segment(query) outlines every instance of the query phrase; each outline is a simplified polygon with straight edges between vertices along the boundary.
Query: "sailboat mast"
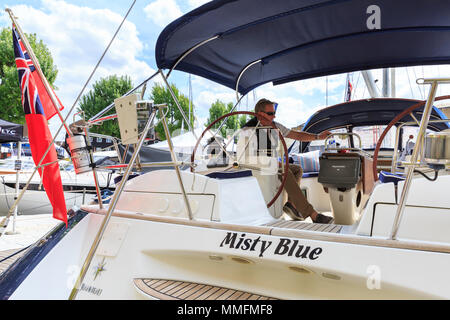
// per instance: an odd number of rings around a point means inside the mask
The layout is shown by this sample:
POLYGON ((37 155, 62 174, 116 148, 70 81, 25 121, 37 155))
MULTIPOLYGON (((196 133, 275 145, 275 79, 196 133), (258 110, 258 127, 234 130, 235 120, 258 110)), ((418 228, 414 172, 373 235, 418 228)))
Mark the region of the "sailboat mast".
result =
POLYGON ((390 71, 391 69, 391 97, 394 98, 396 97, 396 87, 395 72, 395 68, 391 68, 390 71))
POLYGON ((376 98, 380 97, 380 94, 378 89, 376 86, 372 76, 371 71, 367 70, 368 71, 361 71, 361 73, 365 82, 367 88, 371 97, 372 98, 376 98))
POLYGON ((391 95, 390 76, 390 70, 389 68, 385 68, 384 70, 383 68, 383 81, 382 96, 386 98, 390 97, 391 95))

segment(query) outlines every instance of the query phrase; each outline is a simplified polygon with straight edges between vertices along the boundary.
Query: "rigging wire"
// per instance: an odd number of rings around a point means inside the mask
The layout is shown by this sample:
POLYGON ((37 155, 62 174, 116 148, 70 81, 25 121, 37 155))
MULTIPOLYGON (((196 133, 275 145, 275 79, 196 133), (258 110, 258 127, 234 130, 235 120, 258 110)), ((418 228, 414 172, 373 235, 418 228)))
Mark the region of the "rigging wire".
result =
POLYGON ((356 100, 357 96, 356 92, 357 94, 358 85, 361 74, 361 72, 358 72, 358 75, 357 80, 355 85, 354 96, 354 100, 356 100))
POLYGON ((134 6, 136 2, 136 0, 134 0, 116 31, 112 38, 107 47, 104 51, 102 55, 87 80, 75 101, 72 107, 69 111, 68 117, 75 107, 81 97, 81 96, 97 70, 100 64, 103 60, 105 56, 116 37, 127 18, 129 14, 134 6))
POLYGON ((366 91, 367 87, 366 89, 366 86, 364 86, 362 98, 364 98, 366 91))
MULTIPOLYGON (((423 101, 424 97, 423 93, 422 91, 419 85, 420 84, 417 84, 420 95, 420 97, 423 101)), ((415 68, 413 67, 412 67, 414 74, 414 78, 417 79, 418 79, 417 75, 416 74, 415 68)))
POLYGON ((406 66, 406 71, 408 79, 409 86, 410 86, 411 94, 412 96, 410 97, 414 98, 414 94, 411 83, 409 75, 408 69, 406 66))
MULTIPOLYGON (((438 71, 438 77, 441 78, 440 69, 439 65, 438 67, 437 65, 436 67, 438 71)), ((442 94, 442 86, 439 86, 438 89, 440 93, 439 95, 441 96, 442 94)))
MULTIPOLYGON (((425 79, 424 67, 422 64, 421 68, 422 66, 422 78, 425 79)), ((425 87, 426 86, 422 86, 423 96, 424 97, 426 96, 425 87)))

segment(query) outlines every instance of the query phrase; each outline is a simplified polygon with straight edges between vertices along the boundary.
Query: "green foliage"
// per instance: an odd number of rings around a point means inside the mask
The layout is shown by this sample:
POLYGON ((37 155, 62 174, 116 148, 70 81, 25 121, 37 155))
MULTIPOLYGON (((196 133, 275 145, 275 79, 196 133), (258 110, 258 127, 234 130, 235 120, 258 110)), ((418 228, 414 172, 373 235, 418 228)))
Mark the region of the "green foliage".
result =
POLYGON ((241 115, 239 118, 239 128, 242 128, 247 122, 249 120, 247 115, 243 114, 245 115, 241 115))
MULTIPOLYGON (((182 128, 182 124, 184 120, 182 115, 173 98, 169 91, 166 87, 159 84, 155 84, 152 89, 151 96, 150 100, 153 100, 154 104, 162 104, 166 103, 168 107, 165 111, 169 131, 172 136, 174 132, 179 130, 182 128)), ((173 84, 171 84, 172 90, 184 112, 187 118, 189 119, 189 108, 190 102, 188 98, 184 95, 180 93, 177 87, 173 84)), ((166 140, 166 137, 162 123, 158 123, 155 130, 158 136, 162 140, 166 140)), ((191 121, 191 126, 193 126, 194 120, 193 114, 194 106, 192 106, 190 121, 191 121)), ((184 123, 184 128, 188 131, 188 127, 186 123, 184 123)), ((158 121, 160 117, 158 112, 157 117, 158 121)))
MULTIPOLYGON (((3 28, 0 34, 0 77, 1 81, 0 88, 0 118, 9 121, 22 124, 25 123, 25 118, 22 105, 18 74, 15 62, 14 51, 13 46, 12 33, 10 28, 3 28)), ((56 79, 58 71, 53 62, 53 59, 49 50, 42 40, 38 40, 36 34, 25 34, 41 67, 42 71, 50 84, 51 86, 56 79)))
MULTIPOLYGON (((225 114, 230 113, 234 106, 231 102, 226 105, 225 103, 217 99, 211 106, 209 110, 209 117, 206 126, 207 126, 225 114)), ((226 137, 229 132, 233 132, 237 130, 243 126, 247 121, 247 116, 245 115, 237 116, 239 115, 235 115, 227 118, 225 123, 221 129, 221 136, 226 137)), ((223 121, 218 121, 211 129, 218 129, 223 121)))
MULTIPOLYGON (((81 97, 78 112, 83 111, 85 115, 85 119, 90 119, 111 104, 117 98, 121 97, 133 88, 133 85, 130 77, 113 75, 106 78, 102 78, 93 85, 93 89, 81 97)), ((89 131, 120 138, 120 132, 118 122, 109 120, 104 122, 99 126, 95 126, 89 131)), ((106 114, 104 116, 115 114, 115 109, 113 108, 106 114)))

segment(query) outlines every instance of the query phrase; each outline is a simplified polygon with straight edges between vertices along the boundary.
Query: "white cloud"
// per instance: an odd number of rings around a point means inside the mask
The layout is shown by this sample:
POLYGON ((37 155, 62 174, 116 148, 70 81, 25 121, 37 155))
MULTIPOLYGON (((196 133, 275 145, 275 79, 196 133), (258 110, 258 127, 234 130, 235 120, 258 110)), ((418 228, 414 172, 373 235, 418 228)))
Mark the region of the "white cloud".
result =
POLYGON ((210 1, 211 0, 189 0, 188 2, 189 6, 193 9, 199 7, 204 4, 210 1))
POLYGON ((183 14, 181 10, 177 4, 175 0, 156 0, 145 7, 144 11, 147 17, 153 22, 160 27, 163 27, 178 18, 183 14))
MULTIPOLYGON (((81 90, 123 19, 121 15, 106 9, 99 10, 69 4, 61 0, 43 0, 39 9, 25 5, 19 5, 10 7, 18 18, 18 22, 25 33, 35 33, 48 47, 52 54, 55 64, 58 68, 58 76, 55 84, 58 88, 57 94, 65 106, 64 117, 75 101, 81 90)), ((126 21, 86 89, 84 93, 88 92, 92 84, 101 77, 105 77, 113 74, 130 76, 136 85, 155 71, 145 62, 138 57, 143 52, 143 45, 139 38, 136 27, 133 23, 126 21)), ((59 119, 50 121, 52 132, 59 126, 59 119)), ((6 21, 4 13, 1 21, 6 21)), ((71 117, 68 122, 73 122, 71 117)))

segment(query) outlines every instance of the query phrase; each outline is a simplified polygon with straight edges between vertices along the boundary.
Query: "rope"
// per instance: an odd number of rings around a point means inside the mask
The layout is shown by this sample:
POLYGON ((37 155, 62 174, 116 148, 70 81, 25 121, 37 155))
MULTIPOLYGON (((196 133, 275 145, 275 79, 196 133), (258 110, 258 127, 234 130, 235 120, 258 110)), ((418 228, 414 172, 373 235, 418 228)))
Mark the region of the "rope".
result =
POLYGON ((1 260, 0 259, 0 263, 4 263, 3 262, 8 260, 9 259, 22 252, 26 250, 32 246, 30 245, 12 254, 11 255, 6 257, 1 260))
POLYGON ((2 178, 3 188, 4 188, 5 198, 8 210, 8 211, 10 210, 10 206, 7 195, 5 182, 5 178, 4 176, 0 177, 2 178))

